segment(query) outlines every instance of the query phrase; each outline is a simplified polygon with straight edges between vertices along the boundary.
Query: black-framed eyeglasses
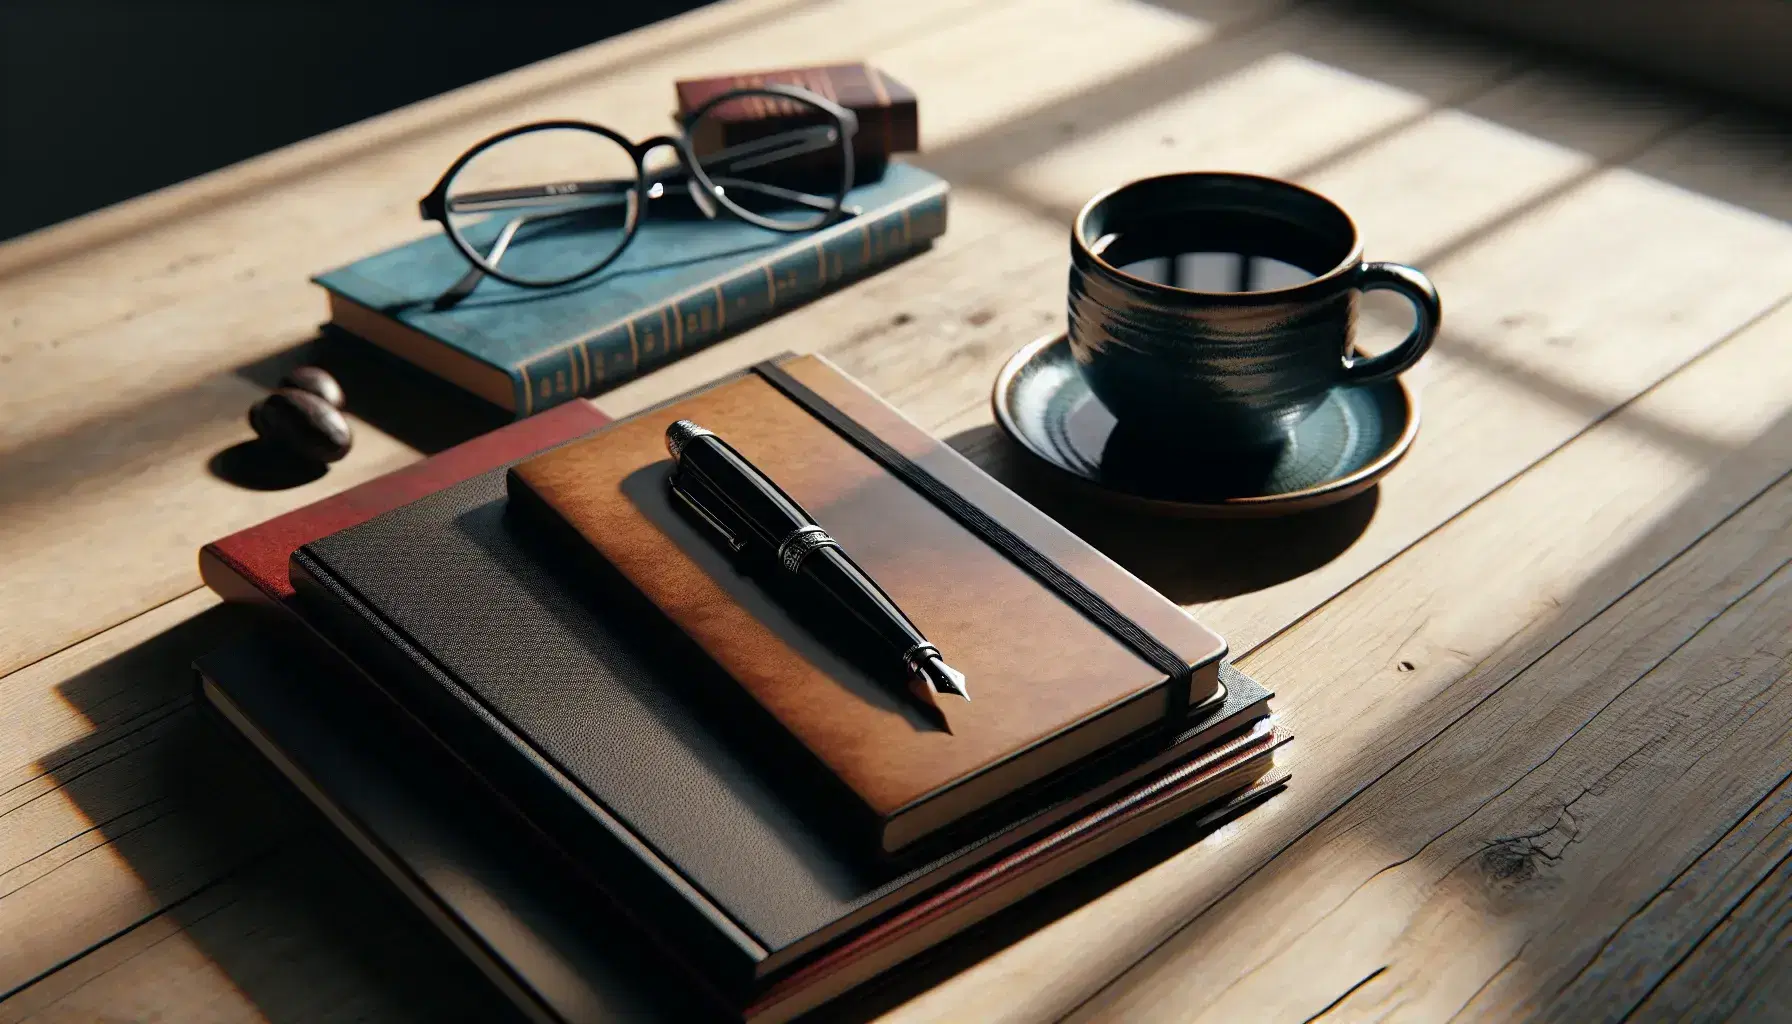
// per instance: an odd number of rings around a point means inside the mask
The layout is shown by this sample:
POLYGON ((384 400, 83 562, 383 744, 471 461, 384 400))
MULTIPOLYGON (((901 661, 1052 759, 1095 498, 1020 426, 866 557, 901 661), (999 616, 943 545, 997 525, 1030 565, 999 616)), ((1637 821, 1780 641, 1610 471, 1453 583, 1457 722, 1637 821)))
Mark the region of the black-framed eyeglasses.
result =
POLYGON ((463 298, 487 275, 520 287, 551 288, 590 277, 617 259, 648 218, 649 206, 663 200, 683 205, 667 215, 714 218, 722 212, 774 232, 810 232, 856 212, 844 201, 853 184, 853 139, 858 127, 854 112, 798 87, 772 85, 724 92, 684 118, 679 136, 656 136, 634 144, 608 127, 575 120, 548 120, 514 127, 483 140, 457 159, 419 205, 423 219, 441 222, 451 242, 474 266, 443 298, 463 298), (678 158, 671 166, 648 169, 648 156, 669 146, 678 158))

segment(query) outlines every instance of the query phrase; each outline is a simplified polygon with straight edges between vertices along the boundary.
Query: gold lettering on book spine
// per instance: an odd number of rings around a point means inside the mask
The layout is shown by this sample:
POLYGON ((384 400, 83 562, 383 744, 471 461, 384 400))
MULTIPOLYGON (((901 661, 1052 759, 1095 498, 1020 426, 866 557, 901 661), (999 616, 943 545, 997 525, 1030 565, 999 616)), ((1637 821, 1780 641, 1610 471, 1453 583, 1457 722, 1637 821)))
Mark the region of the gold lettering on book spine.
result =
MULTIPOLYGON (((639 333, 636 317, 627 317, 577 337, 558 350, 512 367, 518 378, 522 416, 532 415, 538 404, 553 397, 555 384, 546 365, 563 354, 568 357, 574 382, 582 380, 585 387, 607 380, 610 371, 606 352, 597 353, 597 368, 592 370, 590 346, 620 326, 628 335, 632 372, 640 370, 643 350, 652 355, 655 332, 639 333), (534 375, 538 368, 544 376, 534 375)), ((938 189, 926 197, 906 199, 903 206, 887 206, 833 226, 814 239, 826 274, 838 281, 846 276, 842 258, 836 255, 831 272, 825 271, 826 246, 856 230, 861 242, 864 267, 911 241, 910 206, 914 207, 921 228, 937 234, 945 218, 944 189, 938 189), (899 214, 903 222, 903 236, 899 241, 893 230, 899 214)), ((776 257, 741 268, 737 276, 684 293, 659 310, 662 330, 668 330, 666 317, 676 314, 679 303, 693 301, 706 290, 715 294, 715 330, 720 333, 726 326, 725 286, 744 282, 756 269, 766 277, 768 304, 775 308, 780 290, 773 266, 776 257)), ((794 272, 787 273, 784 289, 791 292, 801 291, 794 272)), ((705 310, 696 314, 699 330, 704 329, 705 310)), ((736 301, 745 310, 749 300, 744 296, 736 301)), ((566 371, 558 371, 564 389, 566 371)), ((692 331, 691 325, 681 323, 682 330, 692 331)))

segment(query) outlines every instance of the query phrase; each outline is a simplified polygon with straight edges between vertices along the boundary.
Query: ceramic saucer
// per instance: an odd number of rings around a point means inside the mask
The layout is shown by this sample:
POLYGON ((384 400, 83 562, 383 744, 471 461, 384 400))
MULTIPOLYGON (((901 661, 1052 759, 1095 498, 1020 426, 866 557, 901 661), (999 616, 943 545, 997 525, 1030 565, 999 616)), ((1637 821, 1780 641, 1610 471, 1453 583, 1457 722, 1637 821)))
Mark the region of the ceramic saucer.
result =
POLYGON ((1065 335, 1039 339, 1012 356, 997 377, 992 398, 996 422, 1025 450, 1052 468, 1125 503, 1157 513, 1196 517, 1264 517, 1282 515, 1340 502, 1369 489, 1401 459, 1416 437, 1419 417, 1415 396, 1398 379, 1367 385, 1334 388, 1321 406, 1295 426, 1284 445, 1248 452, 1166 451, 1162 442, 1131 441, 1105 406, 1089 391, 1075 363, 1065 335))

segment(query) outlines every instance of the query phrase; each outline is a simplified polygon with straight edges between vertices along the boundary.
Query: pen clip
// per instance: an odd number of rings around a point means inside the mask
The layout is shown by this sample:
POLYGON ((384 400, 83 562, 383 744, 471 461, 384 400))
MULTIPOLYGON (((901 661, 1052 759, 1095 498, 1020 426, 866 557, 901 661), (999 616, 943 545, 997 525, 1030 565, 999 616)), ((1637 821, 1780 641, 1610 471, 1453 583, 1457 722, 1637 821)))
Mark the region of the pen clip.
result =
POLYGON ((670 478, 670 492, 698 517, 709 524, 731 551, 737 553, 744 549, 746 542, 741 533, 725 524, 720 516, 713 512, 705 497, 713 494, 699 474, 690 471, 682 466, 670 478))

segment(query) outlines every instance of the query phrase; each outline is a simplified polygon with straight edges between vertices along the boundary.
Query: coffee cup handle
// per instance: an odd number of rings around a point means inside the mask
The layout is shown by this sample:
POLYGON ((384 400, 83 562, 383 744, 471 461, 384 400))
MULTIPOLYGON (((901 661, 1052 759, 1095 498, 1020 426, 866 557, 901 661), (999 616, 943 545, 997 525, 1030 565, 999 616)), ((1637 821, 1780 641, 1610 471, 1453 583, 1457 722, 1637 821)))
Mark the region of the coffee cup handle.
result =
POLYGON ((1367 383, 1392 377, 1410 368, 1424 355, 1433 342, 1441 323, 1441 304, 1437 291, 1426 275, 1416 269, 1396 263, 1366 262, 1359 268, 1356 287, 1364 292, 1381 289, 1398 291, 1413 304, 1416 322, 1411 332, 1398 346, 1382 354, 1351 359, 1346 355, 1345 380, 1353 384, 1367 383))

